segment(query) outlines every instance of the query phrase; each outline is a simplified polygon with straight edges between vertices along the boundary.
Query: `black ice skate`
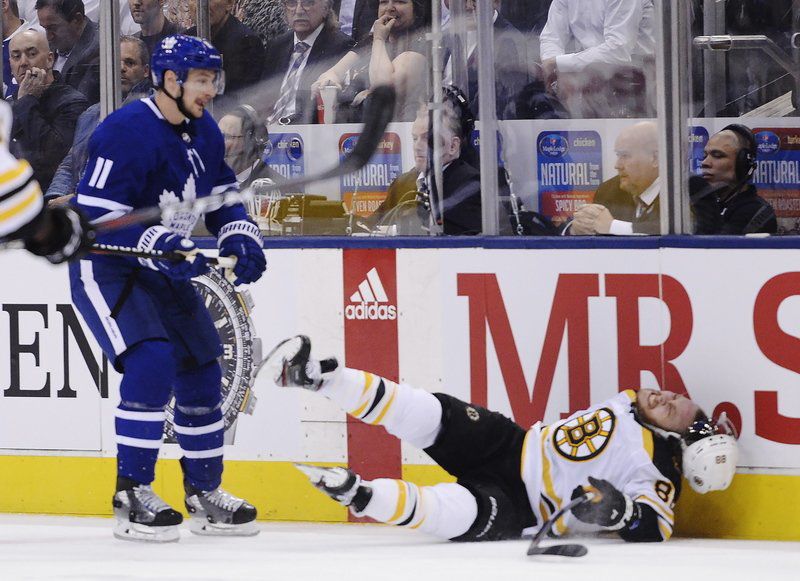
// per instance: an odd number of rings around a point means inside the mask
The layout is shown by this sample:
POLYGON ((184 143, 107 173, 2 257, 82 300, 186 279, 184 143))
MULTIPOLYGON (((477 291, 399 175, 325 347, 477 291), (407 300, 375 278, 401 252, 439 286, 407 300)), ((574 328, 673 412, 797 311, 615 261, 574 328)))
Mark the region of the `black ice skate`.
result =
POLYGON ((116 523, 114 530, 114 536, 123 540, 134 540, 150 542, 173 542, 178 541, 180 537, 178 526, 183 520, 182 515, 167 504, 153 491, 150 485, 137 483, 124 477, 118 477, 117 491, 113 497, 112 502, 116 523))
POLYGON ((372 495, 372 489, 363 483, 361 477, 348 469, 340 467, 327 468, 298 463, 294 463, 295 467, 306 475, 314 486, 341 504, 350 507, 355 514, 362 512, 369 502, 372 495))
POLYGON ((190 529, 194 534, 217 536, 256 536, 260 531, 255 522, 257 512, 256 508, 244 500, 233 495, 220 488, 204 492, 195 489, 185 481, 184 486, 186 491, 185 506, 190 515, 190 529))
POLYGON ((317 391, 322 384, 325 375, 334 371, 338 366, 338 361, 334 358, 315 360, 310 357, 311 341, 307 336, 299 335, 280 342, 265 359, 264 364, 277 386, 285 387, 298 387, 313 391, 317 391))

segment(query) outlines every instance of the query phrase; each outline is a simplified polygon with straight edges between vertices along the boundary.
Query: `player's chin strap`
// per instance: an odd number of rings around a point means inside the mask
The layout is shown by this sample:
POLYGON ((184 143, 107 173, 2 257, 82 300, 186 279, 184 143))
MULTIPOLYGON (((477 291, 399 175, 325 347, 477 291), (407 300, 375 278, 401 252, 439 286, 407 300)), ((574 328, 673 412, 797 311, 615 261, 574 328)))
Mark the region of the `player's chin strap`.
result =
POLYGON ((185 118, 189 119, 193 119, 194 117, 186 108, 183 101, 184 90, 183 89, 183 83, 178 81, 178 85, 180 90, 178 97, 173 96, 165 89, 167 88, 163 85, 157 88, 160 90, 169 98, 174 101, 179 111, 185 118))

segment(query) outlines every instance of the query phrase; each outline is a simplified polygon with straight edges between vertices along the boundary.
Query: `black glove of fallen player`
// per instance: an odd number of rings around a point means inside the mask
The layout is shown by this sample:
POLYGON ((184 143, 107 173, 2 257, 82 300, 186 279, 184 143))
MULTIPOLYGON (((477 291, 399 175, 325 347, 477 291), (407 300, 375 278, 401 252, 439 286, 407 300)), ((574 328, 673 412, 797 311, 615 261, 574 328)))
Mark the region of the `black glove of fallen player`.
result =
POLYGON ((84 256, 92 246, 95 238, 94 229, 79 210, 70 206, 47 207, 34 224, 32 233, 25 238, 25 246, 27 250, 36 255, 43 256, 53 264, 57 264, 84 256))
POLYGON ((571 499, 574 499, 588 491, 595 493, 595 497, 592 501, 583 503, 572 509, 574 516, 584 522, 598 525, 608 530, 615 531, 623 528, 638 517, 638 505, 629 497, 617 489, 608 481, 589 476, 590 487, 577 486, 573 491, 571 499))

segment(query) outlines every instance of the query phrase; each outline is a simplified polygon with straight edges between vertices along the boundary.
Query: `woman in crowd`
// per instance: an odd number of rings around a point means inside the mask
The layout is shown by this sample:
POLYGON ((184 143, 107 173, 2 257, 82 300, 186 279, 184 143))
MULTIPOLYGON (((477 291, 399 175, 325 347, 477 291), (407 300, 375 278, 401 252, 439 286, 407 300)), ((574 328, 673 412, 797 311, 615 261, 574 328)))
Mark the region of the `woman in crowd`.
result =
POLYGON ((340 90, 338 122, 360 121, 361 106, 373 87, 381 85, 393 85, 398 97, 394 119, 401 121, 413 120, 420 101, 427 98, 427 66, 425 33, 430 19, 423 0, 380 0, 377 17, 370 36, 348 53, 334 66, 322 74, 312 86, 313 93, 318 93, 323 86, 334 86, 340 90))

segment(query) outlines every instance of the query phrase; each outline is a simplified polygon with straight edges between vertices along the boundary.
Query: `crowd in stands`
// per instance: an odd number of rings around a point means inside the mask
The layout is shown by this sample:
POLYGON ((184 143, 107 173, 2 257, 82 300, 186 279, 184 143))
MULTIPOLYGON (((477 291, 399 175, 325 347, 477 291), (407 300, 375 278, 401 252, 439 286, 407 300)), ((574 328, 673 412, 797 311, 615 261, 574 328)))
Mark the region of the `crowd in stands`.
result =
MULTIPOLYGON (((209 0, 210 41, 222 52, 227 90, 214 101, 214 113, 225 135, 227 156, 244 183, 271 175, 258 154, 266 141, 267 126, 321 123, 321 94, 335 94, 337 123, 360 122, 374 86, 390 84, 398 94, 394 120, 414 122, 415 153, 418 135, 428 135, 427 116, 419 113, 431 97, 431 0, 209 0)), ((462 127, 480 118, 478 82, 477 3, 493 3, 496 117, 501 120, 579 118, 655 118, 655 8, 653 0, 522 0, 463 0, 459 9, 463 22, 451 18, 451 0, 440 0, 444 34, 440 54, 444 86, 460 87, 445 116, 457 111, 447 145, 458 141, 458 155, 443 161, 452 176, 469 143, 462 127)), ((88 139, 100 118, 99 2, 87 0, 2 0, 4 43, 4 97, 13 107, 12 151, 30 161, 38 181, 51 199, 68 200, 83 170, 88 139)), ((546 233, 574 235, 599 234, 657 234, 660 230, 657 124, 632 121, 615 143, 618 176, 602 184, 591 202, 576 211, 573 219, 557 228, 547 223, 546 233)), ((123 98, 139 98, 150 90, 148 56, 164 37, 177 33, 197 34, 194 2, 186 0, 128 0, 120 2, 123 36, 121 47, 123 98)), ((391 211, 409 223, 408 205, 423 204, 427 213, 417 229, 439 228, 446 233, 480 233, 480 205, 473 195, 462 196, 459 208, 468 202, 479 219, 456 227, 453 211, 441 195, 438 208, 420 185, 427 168, 418 155, 414 167, 400 177, 385 205, 371 220, 376 225, 391 211)), ((787 49, 792 26, 792 1, 728 0, 725 25, 734 33, 773 33, 779 45, 787 49)), ((730 66, 729 104, 713 115, 738 114, 788 87, 786 78, 770 84, 764 75, 779 74, 742 56, 743 67, 730 66), (769 85, 759 92, 751 89, 759 83, 769 85), (737 100, 736 91, 749 96, 737 100)), ((702 1, 693 0, 694 34, 702 32, 702 1)), ((466 155, 470 183, 479 175, 476 151, 466 155)), ((727 139, 738 153, 750 147, 741 133, 727 139)), ((510 215, 513 209, 506 204, 500 210, 510 215)), ((774 217, 761 227, 771 229, 774 217)))

